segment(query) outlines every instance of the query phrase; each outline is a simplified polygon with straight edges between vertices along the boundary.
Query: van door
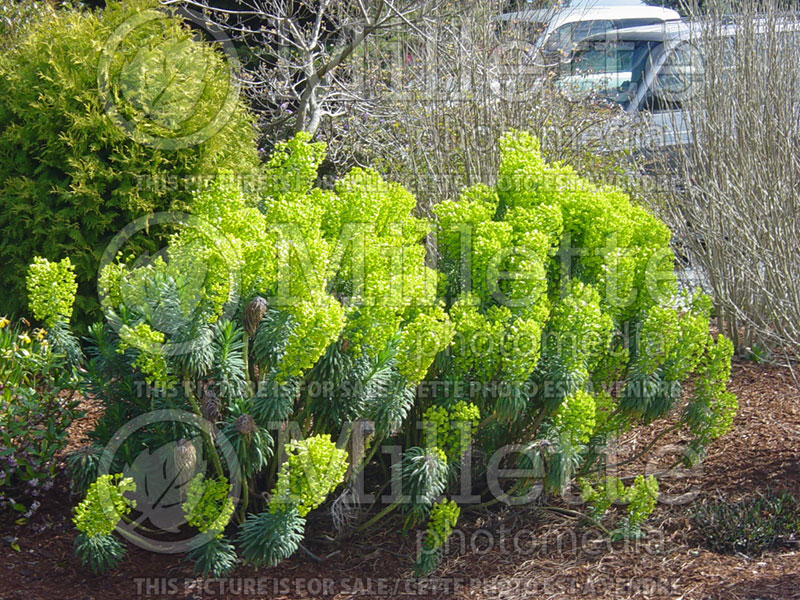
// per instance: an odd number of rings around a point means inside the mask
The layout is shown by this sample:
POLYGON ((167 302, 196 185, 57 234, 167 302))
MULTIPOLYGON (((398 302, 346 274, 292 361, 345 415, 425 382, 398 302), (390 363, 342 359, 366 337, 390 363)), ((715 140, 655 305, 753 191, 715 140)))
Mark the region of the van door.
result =
POLYGON ((687 41, 682 41, 660 56, 653 52, 645 75, 646 89, 641 101, 641 109, 649 114, 648 142, 660 148, 667 148, 671 146, 687 144, 689 140, 690 124, 686 108, 688 104, 701 89, 704 70, 704 62, 701 53, 695 45, 687 41))

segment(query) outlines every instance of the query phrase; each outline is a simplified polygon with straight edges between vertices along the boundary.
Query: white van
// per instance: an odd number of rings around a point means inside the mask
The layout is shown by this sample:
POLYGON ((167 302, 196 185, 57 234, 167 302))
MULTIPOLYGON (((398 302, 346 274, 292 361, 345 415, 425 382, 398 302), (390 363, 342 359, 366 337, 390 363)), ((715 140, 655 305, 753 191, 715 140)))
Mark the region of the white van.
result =
MULTIPOLYGON (((578 44, 569 59, 558 67, 557 86, 569 95, 575 92, 617 105, 627 114, 646 126, 640 144, 662 149, 687 144, 690 140, 691 125, 687 106, 703 90, 705 73, 704 44, 711 37, 726 41, 732 49, 740 27, 730 22, 681 22, 670 23, 608 31, 588 37, 578 44)), ((770 24, 755 21, 755 34, 773 31, 786 36, 785 43, 796 44, 800 37, 800 21, 794 17, 770 24)))
POLYGON ((586 0, 579 4, 558 5, 552 8, 523 10, 500 15, 498 19, 505 27, 515 30, 520 38, 532 45, 531 52, 533 60, 539 64, 552 65, 569 57, 575 45, 585 38, 613 30, 668 22, 680 20, 680 15, 675 10, 643 4, 637 0, 593 0, 586 0))
MULTIPOLYGON (((689 100, 702 80, 704 69, 703 60, 697 42, 701 39, 700 24, 684 22, 623 29, 590 36, 577 45, 569 60, 560 64, 557 85, 570 95, 594 95, 619 105, 627 113, 647 112, 652 134, 660 130, 659 147, 686 143, 688 134, 682 105, 689 100)), ((727 29, 733 28, 721 26, 720 33, 727 29)))

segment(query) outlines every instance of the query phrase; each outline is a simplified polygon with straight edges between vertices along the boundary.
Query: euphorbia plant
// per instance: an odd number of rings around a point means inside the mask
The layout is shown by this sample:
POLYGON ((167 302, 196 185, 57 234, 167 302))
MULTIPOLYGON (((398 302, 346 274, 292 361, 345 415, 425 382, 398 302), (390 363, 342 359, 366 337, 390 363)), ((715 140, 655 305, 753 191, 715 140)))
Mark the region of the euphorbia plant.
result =
MULTIPOLYGON (((678 295, 668 229, 616 188, 595 186, 578 176, 568 165, 544 163, 537 139, 525 133, 511 132, 500 139, 502 159, 496 187, 477 185, 464 191, 458 201, 445 201, 435 207, 443 271, 447 275, 442 288, 456 332, 454 345, 436 361, 436 376, 450 382, 431 403, 444 408, 468 402, 479 408, 482 420, 474 436, 483 456, 499 456, 521 471, 503 495, 518 496, 542 483, 546 492, 562 492, 576 475, 591 475, 602 469, 608 445, 631 426, 672 419, 670 429, 682 429, 694 437, 687 461, 700 457, 709 442, 729 430, 737 399, 726 390, 732 348, 726 339, 709 335, 710 300, 700 293, 690 297, 678 295), (682 404, 682 382, 695 378, 694 393, 682 404)), ((627 530, 635 535, 652 507, 647 501, 645 509, 637 509, 627 530)), ((655 480, 648 480, 647 492, 652 498, 655 480)))
MULTIPOLYGON (((406 191, 369 170, 354 169, 328 191, 314 186, 325 146, 300 136, 278 146, 266 165, 261 196, 245 196, 231 173, 223 173, 194 199, 192 216, 172 239, 165 256, 139 267, 121 257, 101 270, 99 279, 106 320, 90 329, 89 389, 107 406, 92 435, 95 455, 129 419, 155 409, 180 408, 213 423, 213 431, 205 431, 201 445, 208 462, 209 477, 241 481, 242 499, 235 516, 242 528, 236 544, 244 558, 255 565, 276 563, 297 549, 306 515, 345 479, 349 455, 330 439, 347 446, 352 421, 373 421, 375 440, 386 439, 400 430, 413 408, 415 387, 452 336, 448 317, 437 297, 438 273, 427 266, 424 239, 433 226, 413 215, 416 200, 406 191), (306 440, 289 445, 286 462, 275 433, 293 431, 306 440), (237 460, 227 460, 213 440, 215 430, 229 442, 237 460)), ((118 450, 111 470, 121 471, 142 453, 192 434, 183 423, 155 423, 130 435, 118 450)), ((202 572, 221 575, 233 565, 231 543, 221 534, 193 553, 202 572)), ((349 456, 350 478, 358 474, 368 454, 349 456)))

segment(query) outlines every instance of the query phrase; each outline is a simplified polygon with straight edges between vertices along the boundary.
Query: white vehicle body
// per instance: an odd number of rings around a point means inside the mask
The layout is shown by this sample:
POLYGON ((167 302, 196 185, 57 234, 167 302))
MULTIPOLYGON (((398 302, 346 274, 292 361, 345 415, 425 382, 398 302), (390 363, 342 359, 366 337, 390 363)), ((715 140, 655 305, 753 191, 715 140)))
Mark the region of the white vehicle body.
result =
POLYGON ((501 15, 498 20, 518 29, 527 42, 532 44, 534 52, 538 54, 549 54, 559 52, 563 55, 569 55, 574 45, 587 37, 612 30, 675 21, 682 17, 674 10, 637 3, 626 4, 600 5, 603 0, 599 0, 596 4, 592 2, 579 6, 525 10, 501 15))
MULTIPOLYGON (((608 31, 585 39, 577 45, 569 61, 560 65, 557 84, 569 94, 594 95, 612 103, 617 103, 629 117, 637 117, 645 126, 645 139, 640 141, 639 147, 647 146, 665 149, 689 143, 691 136, 691 124, 688 107, 694 96, 702 91, 705 72, 704 43, 711 38, 734 40, 739 30, 736 25, 728 23, 717 24, 681 21, 663 24, 608 31)), ((756 33, 763 28, 765 36, 770 29, 779 33, 789 35, 792 42, 800 36, 800 20, 788 20, 771 27, 757 23, 756 33)))

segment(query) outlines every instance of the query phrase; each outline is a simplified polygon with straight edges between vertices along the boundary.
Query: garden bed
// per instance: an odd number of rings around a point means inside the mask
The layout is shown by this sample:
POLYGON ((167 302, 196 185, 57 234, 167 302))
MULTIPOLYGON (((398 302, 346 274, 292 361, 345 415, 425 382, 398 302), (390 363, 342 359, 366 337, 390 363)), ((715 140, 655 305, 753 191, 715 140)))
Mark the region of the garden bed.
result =
MULTIPOLYGON (((443 562, 431 578, 415 581, 411 576, 411 559, 416 547, 416 537, 397 534, 398 522, 388 520, 386 527, 337 546, 325 540, 325 520, 311 529, 305 547, 318 557, 328 557, 321 563, 300 551, 276 568, 255 571, 249 567, 238 568, 228 580, 206 582, 192 575, 192 565, 181 556, 158 555, 130 546, 127 560, 114 572, 96 578, 80 565, 72 550, 76 531, 69 520, 74 502, 69 499, 65 477, 61 477, 29 524, 19 526, 3 521, 4 544, 0 583, 0 599, 43 599, 174 598, 350 598, 496 598, 595 598, 800 599, 800 548, 787 547, 754 558, 743 555, 723 556, 702 548, 691 525, 688 508, 705 499, 723 497, 732 500, 783 489, 800 496, 800 397, 791 370, 741 360, 735 362, 731 390, 738 395, 740 406, 732 431, 712 446, 702 465, 685 476, 661 479, 661 494, 693 494, 691 503, 668 505, 660 503, 650 519, 648 537, 638 542, 607 542, 595 530, 557 512, 526 508, 488 508, 466 514, 443 562), (7 540, 18 537, 19 552, 12 551, 7 540)), ((644 447, 658 430, 632 432, 625 441, 625 453, 644 447)), ((664 439, 678 449, 683 441, 676 437, 664 439)), ((78 436, 87 429, 76 422, 72 435, 78 436)), ((663 460, 651 464, 652 470, 673 457, 664 453, 663 460)))

